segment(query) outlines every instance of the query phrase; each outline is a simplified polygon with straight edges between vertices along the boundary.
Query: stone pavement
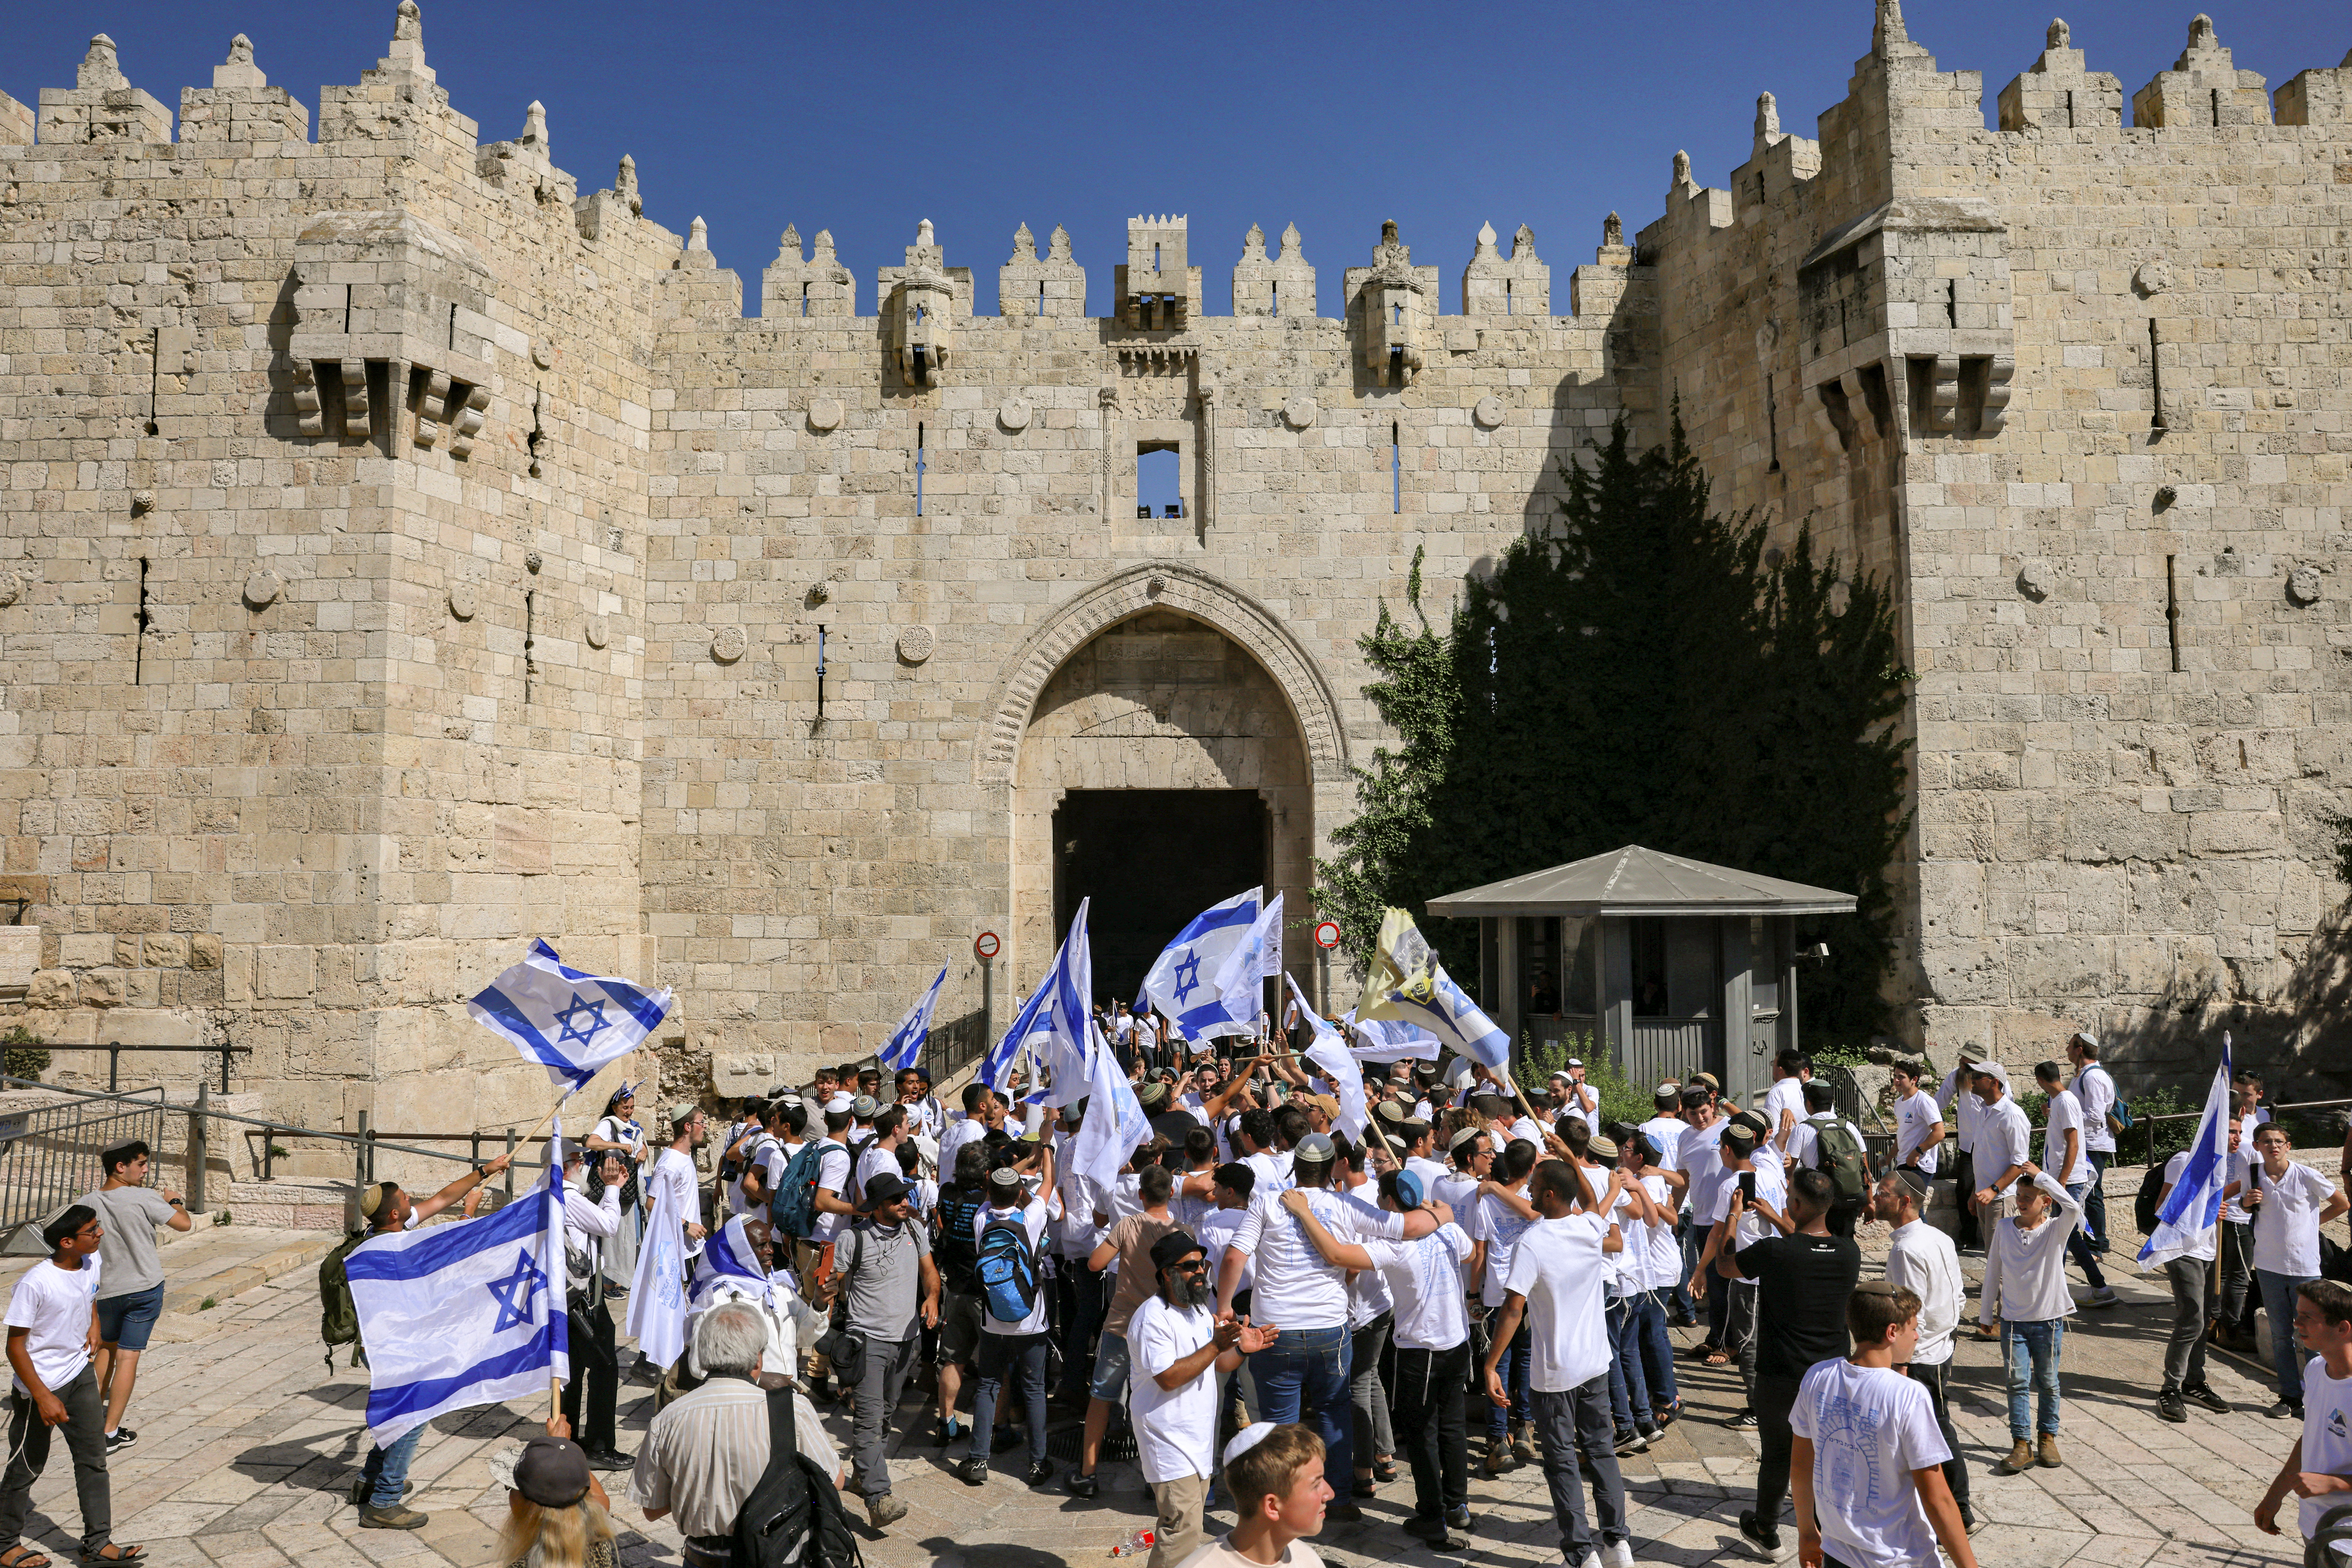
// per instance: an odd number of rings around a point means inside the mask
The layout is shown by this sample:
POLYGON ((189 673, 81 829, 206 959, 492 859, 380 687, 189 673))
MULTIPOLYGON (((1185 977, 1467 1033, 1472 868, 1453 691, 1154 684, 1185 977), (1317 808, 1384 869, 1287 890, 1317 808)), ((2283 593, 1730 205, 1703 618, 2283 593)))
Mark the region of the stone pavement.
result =
MULTIPOLYGON (((360 1531, 343 1497, 362 1451, 363 1373, 321 1368, 313 1273, 302 1267, 198 1313, 168 1315, 144 1363, 131 1421, 142 1440, 112 1462, 118 1538, 145 1543, 158 1562, 240 1568, 404 1562, 417 1568, 488 1564, 505 1498, 488 1481, 487 1458, 544 1419, 543 1405, 494 1408, 436 1421, 411 1472, 431 1526, 415 1534, 360 1531)), ((1958 1351, 1958 1418, 1975 1478, 1979 1559, 1990 1568, 2237 1568, 2300 1563, 2298 1543, 2256 1532, 2248 1514, 2294 1435, 2259 1414, 2270 1396, 2258 1369, 2241 1358, 2216 1355, 2210 1381, 2238 1410, 2173 1427, 2156 1419, 2150 1396, 2170 1304, 2161 1284, 2123 1275, 2121 1310, 2075 1319, 2065 1351, 2064 1468, 2003 1479, 1987 1472, 2008 1441, 1993 1349, 1970 1342, 1958 1351)), ((1150 1517, 1149 1497, 1133 1465, 1105 1464, 1103 1497, 1083 1503, 1053 1489, 1033 1494, 1003 1468, 985 1489, 967 1489, 943 1467, 931 1420, 912 1397, 895 1421, 894 1482, 912 1511, 886 1535, 865 1534, 872 1568, 914 1568, 953 1556, 966 1568, 1037 1568, 1098 1558, 1150 1517)), ((1736 1378, 1684 1362, 1688 1415, 1657 1447, 1626 1465, 1638 1561, 1679 1566, 1749 1561, 1732 1523, 1752 1488, 1755 1439, 1720 1424, 1738 1405, 1736 1378)), ((1479 1565, 1557 1563, 1559 1549, 1538 1467, 1473 1484, 1480 1526, 1466 1561, 1479 1565)), ((1361 1525, 1328 1528, 1317 1547, 1335 1565, 1421 1561, 1433 1554, 1393 1528, 1410 1509, 1407 1481, 1383 1489, 1361 1525)), ((70 1547, 74 1506, 61 1450, 37 1489, 33 1540, 62 1562, 70 1547)), ((631 1568, 677 1563, 677 1537, 667 1522, 646 1523, 621 1501, 625 1563, 631 1568)), ((167 1259, 193 1271, 212 1247, 255 1244, 231 1228, 175 1246, 167 1259)), ((623 1447, 634 1448, 651 1413, 647 1389, 625 1390, 623 1447)), ((1885 1232, 1864 1227, 1864 1249, 1883 1253, 1885 1232)))

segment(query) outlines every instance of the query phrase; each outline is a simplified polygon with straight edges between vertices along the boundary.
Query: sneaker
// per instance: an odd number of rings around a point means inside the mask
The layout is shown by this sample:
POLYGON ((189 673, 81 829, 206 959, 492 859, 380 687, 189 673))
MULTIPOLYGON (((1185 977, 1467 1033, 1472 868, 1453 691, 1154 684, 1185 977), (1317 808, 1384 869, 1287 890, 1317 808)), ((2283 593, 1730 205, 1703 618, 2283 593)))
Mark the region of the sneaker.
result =
POLYGON ((1726 1425, 1730 1430, 1756 1430, 1759 1425, 1758 1417, 1752 1410, 1744 1409, 1729 1418, 1726 1425))
POLYGON ((359 1522, 362 1528, 408 1531, 419 1530, 427 1523, 429 1516, 400 1503, 383 1508, 364 1505, 360 1510, 359 1522))
POLYGON ((2086 1309, 2095 1310, 2111 1309, 2120 1305, 2120 1299, 2112 1287, 2103 1286, 2092 1290, 2083 1304, 2086 1309))
POLYGON ((988 1464, 982 1460, 968 1458, 956 1467, 956 1473, 965 1485, 971 1487, 981 1487, 985 1486, 989 1471, 988 1464))
POLYGON ((1476 1521, 1466 1504, 1459 1505, 1449 1510, 1445 1517, 1445 1521, 1450 1528, 1458 1531, 1470 1531, 1475 1530, 1476 1521))
POLYGON ((1490 1479, 1501 1476, 1513 1468, 1512 1458, 1505 1440, 1501 1438, 1489 1438, 1481 1467, 1484 1474, 1490 1479))
POLYGON ((1404 1521, 1400 1527, 1402 1532, 1420 1540, 1434 1543, 1448 1536, 1451 1532, 1443 1519, 1415 1515, 1404 1521))
POLYGON ((2299 1403, 2282 1399, 2268 1407, 2263 1414, 2272 1419, 2302 1419, 2302 1412, 2299 1403))
POLYGON ((1604 1547, 1601 1556, 1605 1568, 1636 1568, 1629 1536, 1604 1547))
POLYGON ((870 1525, 877 1531, 905 1517, 908 1510, 908 1505, 886 1492, 880 1496, 868 1499, 866 1507, 870 1525))
POLYGON ((1768 1562, 1777 1558, 1781 1549, 1780 1537, 1776 1528, 1769 1528, 1763 1524, 1753 1510, 1741 1510, 1737 1520, 1739 1536, 1759 1555, 1768 1562))
POLYGON ((1099 1483, 1097 1476, 1074 1473, 1066 1479, 1066 1489, 1072 1496, 1082 1499, 1093 1499, 1098 1495, 1099 1483))
POLYGON ((1972 1536, 1979 1528, 1979 1521, 1970 1507, 1966 1504, 1960 1504, 1959 1510, 1964 1533, 1972 1536))
POLYGON ((1053 1466, 1049 1461, 1041 1459, 1032 1464, 1026 1473, 1026 1484, 1033 1489, 1044 1486, 1054 1475, 1053 1466))
POLYGON ((1522 1422, 1512 1422, 1509 1428, 1509 1441, 1513 1458, 1521 1464, 1534 1463, 1537 1457, 1531 1442, 1528 1423, 1522 1422))
POLYGON ((2159 1418, 2168 1423, 2186 1424, 2188 1417, 2181 1394, 2178 1390, 2166 1389, 2159 1392, 2156 1404, 2159 1418))
POLYGON ((1620 1434, 1615 1437, 1614 1451, 1619 1458, 1630 1457, 1645 1451, 1649 1441, 1636 1430, 1620 1434))
POLYGON ((136 1431, 125 1427, 103 1434, 104 1450, 107 1456, 110 1457, 134 1445, 137 1440, 136 1431))
POLYGON ((2200 1384, 2184 1388, 2181 1392, 2184 1397, 2215 1414, 2230 1414, 2232 1409, 2231 1404, 2220 1396, 2206 1384, 2200 1384))

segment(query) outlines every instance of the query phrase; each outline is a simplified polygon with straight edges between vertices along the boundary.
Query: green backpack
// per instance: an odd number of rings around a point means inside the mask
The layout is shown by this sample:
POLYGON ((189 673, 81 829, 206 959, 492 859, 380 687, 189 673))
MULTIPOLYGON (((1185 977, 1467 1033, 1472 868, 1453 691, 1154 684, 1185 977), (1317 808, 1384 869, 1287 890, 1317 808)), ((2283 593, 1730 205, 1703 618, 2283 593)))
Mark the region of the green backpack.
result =
POLYGON ((319 1285, 321 1309, 320 1333, 326 1348, 324 1360, 331 1373, 334 1348, 345 1344, 353 1346, 349 1364, 355 1368, 366 1365, 358 1317, 346 1274, 345 1261, 349 1254, 369 1236, 362 1230, 350 1235, 324 1258, 319 1270, 319 1285))
POLYGON ((1832 1114, 1809 1119, 1809 1124, 1816 1130, 1819 1168, 1832 1179, 1840 1207, 1862 1204, 1870 1185, 1864 1148, 1841 1118, 1832 1114))

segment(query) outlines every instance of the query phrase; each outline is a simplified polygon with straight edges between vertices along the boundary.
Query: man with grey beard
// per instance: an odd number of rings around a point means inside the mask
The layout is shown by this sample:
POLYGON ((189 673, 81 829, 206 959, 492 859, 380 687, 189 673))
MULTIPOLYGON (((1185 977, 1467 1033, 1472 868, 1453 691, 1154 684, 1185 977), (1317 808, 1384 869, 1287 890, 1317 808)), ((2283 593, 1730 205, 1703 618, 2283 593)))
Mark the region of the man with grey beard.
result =
POLYGON ((1160 1289, 1135 1309, 1126 1331, 1129 1353, 1129 1405, 1143 1476, 1153 1490, 1158 1517, 1149 1568, 1173 1568, 1201 1544, 1204 1500, 1214 1469, 1219 1376, 1239 1369, 1242 1355, 1262 1352, 1274 1343, 1275 1325, 1249 1326, 1234 1315, 1213 1316, 1216 1289, 1208 1276, 1204 1250, 1193 1237, 1180 1228, 1159 1238, 1150 1254, 1160 1289))

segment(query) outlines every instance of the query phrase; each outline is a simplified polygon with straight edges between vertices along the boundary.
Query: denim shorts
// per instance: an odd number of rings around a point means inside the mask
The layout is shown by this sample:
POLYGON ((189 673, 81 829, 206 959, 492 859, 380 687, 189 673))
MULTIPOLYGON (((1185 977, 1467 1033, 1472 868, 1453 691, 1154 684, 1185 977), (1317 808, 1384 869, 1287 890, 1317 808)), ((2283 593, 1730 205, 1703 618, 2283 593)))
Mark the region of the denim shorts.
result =
POLYGON ((142 1352, 148 1345, 151 1331, 161 1316, 165 1286, 162 1282, 139 1292, 98 1300, 95 1303, 101 1342, 127 1351, 142 1352))
POLYGON ((1127 1390, 1129 1373, 1129 1350, 1125 1335, 1104 1331, 1099 1335, 1090 1391, 1093 1397, 1110 1403, 1118 1403, 1127 1390))

